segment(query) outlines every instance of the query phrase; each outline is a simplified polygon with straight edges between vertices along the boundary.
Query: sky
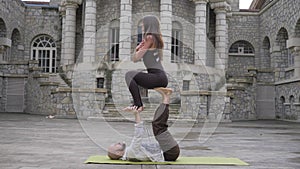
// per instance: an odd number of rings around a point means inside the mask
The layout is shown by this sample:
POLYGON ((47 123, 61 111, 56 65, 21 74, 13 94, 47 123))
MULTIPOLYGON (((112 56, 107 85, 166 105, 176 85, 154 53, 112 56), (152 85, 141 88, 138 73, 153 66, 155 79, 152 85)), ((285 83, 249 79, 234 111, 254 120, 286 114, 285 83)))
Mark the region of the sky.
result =
MULTIPOLYGON (((250 5, 253 0, 240 0, 240 9, 248 9, 250 5)), ((22 0, 25 1, 39 1, 48 2, 51 0, 22 0)))

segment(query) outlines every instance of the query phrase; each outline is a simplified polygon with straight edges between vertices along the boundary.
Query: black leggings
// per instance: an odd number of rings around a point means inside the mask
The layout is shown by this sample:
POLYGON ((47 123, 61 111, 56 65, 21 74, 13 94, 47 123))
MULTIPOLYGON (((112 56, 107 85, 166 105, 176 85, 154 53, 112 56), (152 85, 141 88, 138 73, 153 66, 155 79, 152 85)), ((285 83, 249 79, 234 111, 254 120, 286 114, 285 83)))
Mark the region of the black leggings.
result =
POLYGON ((135 106, 139 107, 143 106, 142 100, 141 99, 140 92, 138 86, 140 86, 147 89, 152 89, 158 87, 166 87, 168 84, 168 80, 166 75, 164 71, 157 69, 148 69, 148 73, 137 71, 130 71, 126 73, 125 78, 127 85, 131 94, 133 98, 134 104, 135 106))
POLYGON ((160 104, 158 108, 157 108, 153 119, 152 124, 153 133, 161 148, 162 149, 165 161, 175 161, 178 157, 180 153, 180 149, 177 143, 168 130, 168 126, 167 123, 169 115, 169 104, 160 104))

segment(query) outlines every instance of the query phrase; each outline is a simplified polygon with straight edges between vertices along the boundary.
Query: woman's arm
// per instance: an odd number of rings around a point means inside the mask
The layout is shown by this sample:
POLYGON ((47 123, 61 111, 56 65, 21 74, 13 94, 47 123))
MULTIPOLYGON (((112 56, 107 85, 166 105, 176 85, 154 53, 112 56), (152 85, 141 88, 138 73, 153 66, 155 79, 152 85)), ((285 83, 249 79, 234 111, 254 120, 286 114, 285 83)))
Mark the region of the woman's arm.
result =
POLYGON ((153 44, 153 40, 152 35, 148 35, 147 34, 146 39, 144 39, 141 43, 141 44, 136 47, 136 50, 132 58, 132 61, 135 62, 139 61, 144 55, 147 51, 152 45, 153 44))

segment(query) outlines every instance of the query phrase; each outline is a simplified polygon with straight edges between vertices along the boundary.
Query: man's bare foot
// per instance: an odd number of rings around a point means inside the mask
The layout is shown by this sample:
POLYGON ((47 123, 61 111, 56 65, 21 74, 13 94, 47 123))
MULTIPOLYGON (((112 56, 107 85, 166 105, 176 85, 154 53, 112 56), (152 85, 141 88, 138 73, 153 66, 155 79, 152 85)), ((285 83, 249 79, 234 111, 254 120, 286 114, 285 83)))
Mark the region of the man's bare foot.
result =
POLYGON ((159 92, 162 96, 163 97, 162 102, 165 104, 169 104, 170 100, 170 96, 172 93, 174 91, 170 88, 165 88, 161 87, 159 88, 154 88, 155 91, 159 92))
POLYGON ((166 88, 160 87, 158 88, 154 88, 154 90, 155 90, 164 96, 170 96, 172 93, 174 91, 170 88, 166 88))

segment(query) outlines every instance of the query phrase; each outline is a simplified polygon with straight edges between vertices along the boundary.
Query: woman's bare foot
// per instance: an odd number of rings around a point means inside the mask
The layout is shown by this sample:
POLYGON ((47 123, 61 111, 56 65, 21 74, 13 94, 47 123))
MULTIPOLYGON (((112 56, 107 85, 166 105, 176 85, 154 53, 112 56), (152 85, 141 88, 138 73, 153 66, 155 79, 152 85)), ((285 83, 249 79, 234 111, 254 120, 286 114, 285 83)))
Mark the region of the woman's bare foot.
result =
POLYGON ((144 107, 142 106, 140 107, 132 105, 132 106, 125 107, 123 110, 124 111, 129 112, 133 112, 136 113, 134 112, 139 112, 139 113, 144 110, 144 107))
POLYGON ((170 95, 172 94, 173 90, 170 88, 166 88, 160 87, 158 88, 154 88, 154 90, 155 90, 161 94, 163 98, 163 103, 165 104, 169 104, 170 100, 170 95))

